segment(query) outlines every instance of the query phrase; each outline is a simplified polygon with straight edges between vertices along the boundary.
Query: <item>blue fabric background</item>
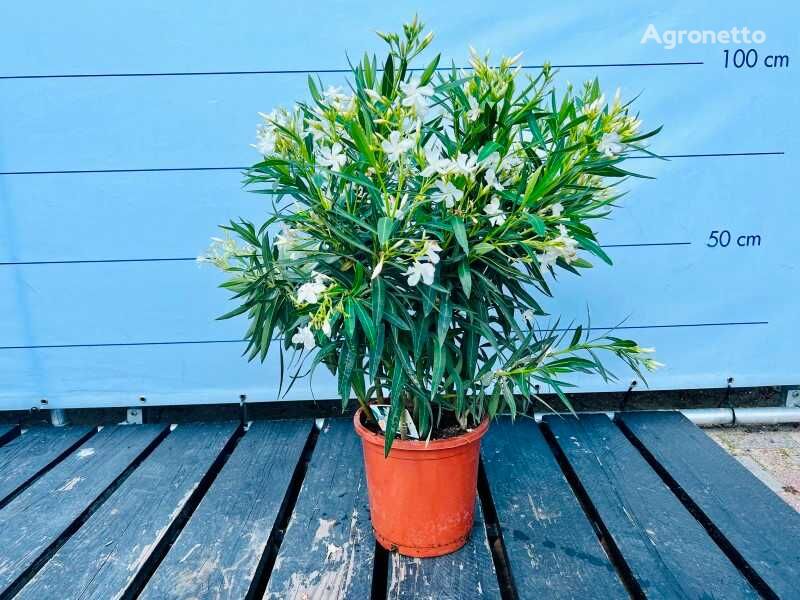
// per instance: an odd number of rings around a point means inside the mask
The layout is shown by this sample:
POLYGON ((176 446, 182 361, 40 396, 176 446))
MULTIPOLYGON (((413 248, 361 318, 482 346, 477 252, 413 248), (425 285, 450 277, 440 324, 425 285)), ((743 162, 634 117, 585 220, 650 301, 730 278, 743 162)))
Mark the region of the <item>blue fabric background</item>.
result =
MULTIPOLYGON (((374 29, 393 30, 417 12, 437 35, 435 47, 463 66, 469 44, 496 56, 524 51, 524 64, 563 64, 559 81, 579 82, 597 74, 610 96, 619 85, 625 97, 643 93, 637 104, 647 126, 665 125, 653 149, 672 158, 669 162, 642 159, 635 166, 658 180, 630 182, 623 209, 600 229, 616 267, 599 266, 581 279, 565 274, 555 286, 558 298, 544 303, 553 314, 584 321, 587 304, 595 326, 609 326, 627 318, 625 334, 658 349, 658 358, 669 366, 649 379, 652 388, 722 387, 730 376, 737 385, 798 384, 797 311, 800 283, 796 263, 798 106, 796 68, 724 70, 723 51, 745 45, 682 45, 672 50, 639 41, 650 22, 660 29, 761 29, 768 36, 757 52, 798 55, 797 2, 560 2, 547 5, 531 2, 266 2, 239 0, 221 3, 126 1, 6 3, 0 9, 0 286, 0 408, 26 408, 47 397, 52 407, 127 405, 146 395, 150 404, 237 401, 242 392, 255 401, 276 399, 277 357, 272 355, 263 367, 240 359, 243 320, 216 322, 213 318, 230 308, 219 274, 190 260, 204 249, 217 224, 239 215, 256 218, 266 210, 263 197, 241 191, 239 168, 257 158, 251 147, 258 112, 306 97, 305 71, 346 67, 345 52, 383 51, 374 29), (760 248, 707 248, 711 230, 762 236, 760 248), (146 76, 142 74, 296 70, 300 73, 146 76), (730 153, 776 153, 744 156, 698 156, 730 153)), ((631 376, 620 370, 621 380, 611 385, 577 378, 581 391, 627 388, 631 376)), ((316 398, 335 397, 335 387, 321 369, 313 384, 316 398)), ((289 398, 310 398, 309 386, 302 382, 289 398)), ((322 74, 325 83, 341 84, 341 74, 322 74)))

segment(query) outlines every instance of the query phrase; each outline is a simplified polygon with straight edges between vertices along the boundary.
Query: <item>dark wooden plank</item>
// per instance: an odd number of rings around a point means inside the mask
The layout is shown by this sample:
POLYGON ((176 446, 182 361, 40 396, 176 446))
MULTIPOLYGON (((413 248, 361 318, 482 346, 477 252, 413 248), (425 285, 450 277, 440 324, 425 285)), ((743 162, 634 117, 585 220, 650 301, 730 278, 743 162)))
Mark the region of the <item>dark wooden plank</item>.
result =
POLYGON ((252 424, 235 449, 176 541, 142 592, 140 598, 161 599, 229 598, 238 599, 246 596, 257 571, 291 479, 311 430, 311 421, 257 421, 252 424))
POLYGON ((26 430, 0 448, 0 506, 5 499, 21 486, 48 467, 52 463, 78 446, 92 432, 97 430, 93 427, 36 427, 26 430))
POLYGON ((165 535, 238 427, 238 423, 216 423, 179 425, 102 505, 18 594, 16 599, 73 598, 104 600, 119 598, 131 583, 139 570, 165 535))
POLYGON ((0 511, 0 594, 8 589, 37 559, 48 547, 67 531, 76 520, 163 432, 164 426, 114 426, 104 428, 69 456, 22 492, 0 511))
POLYGON ((497 513, 513 581, 521 598, 629 598, 627 593, 595 533, 592 526, 566 480, 537 425, 530 420, 519 419, 513 424, 506 420, 494 423, 484 439, 482 454, 490 490, 497 513))
POLYGON ((389 570, 388 598, 392 600, 410 600, 420 598, 433 598, 437 600, 460 600, 468 598, 500 598, 500 590, 494 566, 481 507, 477 502, 474 526, 467 544, 457 551, 440 557, 420 559, 401 556, 398 552, 392 553, 389 570))
POLYGON ((712 540, 704 529, 673 494, 619 429, 605 414, 562 418, 548 415, 545 420, 613 541, 620 551, 639 586, 648 598, 736 599, 741 598, 758 598, 758 594, 712 540))
POLYGON ((15 437, 19 434, 19 425, 0 425, 0 445, 4 444, 15 437))
POLYGON ((800 516, 737 461, 679 412, 624 413, 620 415, 621 422, 646 450, 668 479, 681 490, 713 525, 752 571, 776 596, 784 599, 800 597, 800 516))
POLYGON ((352 419, 328 419, 325 423, 317 441, 308 469, 270 578, 264 597, 271 600, 352 599, 370 598, 375 543, 369 518, 368 501, 360 440, 353 430, 352 419))

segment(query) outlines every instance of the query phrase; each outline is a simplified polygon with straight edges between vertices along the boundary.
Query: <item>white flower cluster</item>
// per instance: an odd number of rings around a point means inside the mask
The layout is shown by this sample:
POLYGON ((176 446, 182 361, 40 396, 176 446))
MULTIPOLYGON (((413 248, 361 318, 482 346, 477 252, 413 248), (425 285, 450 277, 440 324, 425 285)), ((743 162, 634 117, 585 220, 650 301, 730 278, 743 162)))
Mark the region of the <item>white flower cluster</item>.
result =
POLYGON ((641 124, 638 118, 628 115, 623 109, 621 102, 621 92, 618 87, 611 105, 606 113, 603 112, 606 106, 605 96, 601 94, 593 100, 585 103, 581 111, 588 119, 584 125, 584 130, 592 127, 596 119, 600 118, 604 131, 597 146, 597 151, 610 158, 614 158, 624 152, 626 145, 622 140, 626 137, 635 136, 641 124))
POLYGON ((421 280, 425 285, 429 285, 433 284, 435 275, 435 265, 438 264, 440 259, 437 253, 441 252, 441 248, 436 240, 425 240, 423 247, 422 254, 419 258, 415 259, 413 263, 404 274, 407 276, 407 281, 410 286, 416 286, 421 280))
POLYGON ((198 256, 196 260, 199 263, 210 263, 223 270, 228 270, 231 266, 231 259, 249 256, 254 254, 255 250, 252 246, 248 244, 238 245, 235 240, 228 238, 224 239, 215 237, 211 237, 212 242, 205 254, 198 256))
MULTIPOLYGON (((300 285, 297 290, 295 300, 298 305, 312 305, 319 304, 328 288, 326 281, 328 277, 320 273, 312 272, 313 279, 300 285)), ((310 323, 301 327, 296 331, 291 340, 293 344, 302 344, 306 350, 310 350, 314 348, 316 344, 311 324, 310 323)), ((326 313, 324 319, 320 325, 318 320, 317 325, 322 332, 326 337, 330 337, 331 333, 331 328, 329 319, 326 313)), ((326 312, 324 304, 321 312, 326 312)))
POLYGON ((299 286, 297 293, 296 300, 298 304, 318 304, 321 294, 325 291, 327 287, 324 282, 325 276, 319 273, 314 273, 314 279, 310 282, 306 282, 299 286))
POLYGON ((577 259, 577 254, 578 242, 569 236, 566 228, 563 224, 559 224, 558 228, 559 232, 559 236, 549 241, 546 250, 538 256, 541 267, 551 267, 555 265, 558 258, 563 258, 565 262, 570 263, 577 259))

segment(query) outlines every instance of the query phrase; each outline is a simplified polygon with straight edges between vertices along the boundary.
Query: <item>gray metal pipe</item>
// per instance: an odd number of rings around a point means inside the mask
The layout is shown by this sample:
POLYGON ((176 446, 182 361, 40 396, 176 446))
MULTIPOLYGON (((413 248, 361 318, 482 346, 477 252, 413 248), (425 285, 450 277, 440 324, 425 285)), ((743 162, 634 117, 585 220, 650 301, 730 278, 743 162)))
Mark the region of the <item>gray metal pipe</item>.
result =
MULTIPOLYGON (((757 407, 753 408, 735 408, 735 423, 741 425, 764 425, 794 423, 800 423, 800 408, 791 407, 757 407)), ((729 425, 734 423, 733 410, 729 408, 719 409, 685 409, 680 411, 695 424, 708 426, 719 425, 729 425)))
MULTIPOLYGON (((716 426, 737 424, 738 425, 760 425, 794 423, 800 423, 800 408, 778 407, 760 407, 756 408, 736 408, 734 421, 734 410, 730 408, 709 408, 683 409, 679 411, 688 419, 699 426, 716 426)), ((597 411, 583 414, 604 414, 612 419, 616 413, 612 411, 597 411)), ((535 420, 540 422, 544 415, 553 413, 535 413, 535 420)), ((567 415, 570 413, 558 413, 567 415)))

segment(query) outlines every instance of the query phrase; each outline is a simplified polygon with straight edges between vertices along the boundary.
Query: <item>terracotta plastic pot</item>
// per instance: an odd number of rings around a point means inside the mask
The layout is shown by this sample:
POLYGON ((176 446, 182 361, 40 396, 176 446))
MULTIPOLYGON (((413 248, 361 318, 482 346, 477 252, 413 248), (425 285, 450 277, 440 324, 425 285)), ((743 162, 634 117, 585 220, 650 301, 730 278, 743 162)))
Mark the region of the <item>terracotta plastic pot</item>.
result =
POLYGON ((401 554, 414 557, 426 557, 439 556, 455 551, 466 543, 473 524, 475 505, 480 442, 490 423, 486 420, 473 430, 457 437, 427 442, 395 439, 388 457, 384 458, 384 437, 368 430, 361 422, 361 408, 354 417, 354 426, 362 441, 372 524, 377 541, 388 550, 396 550, 401 554))

